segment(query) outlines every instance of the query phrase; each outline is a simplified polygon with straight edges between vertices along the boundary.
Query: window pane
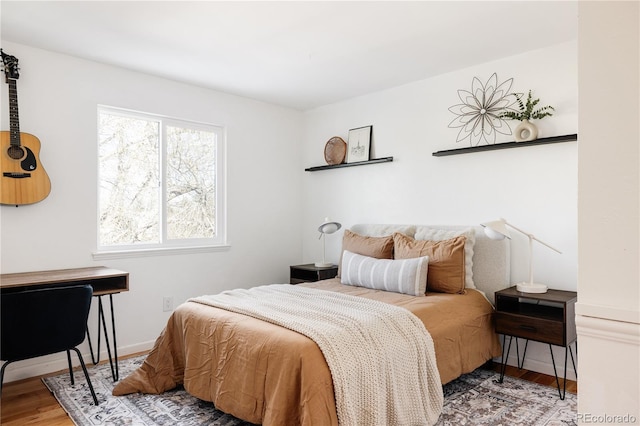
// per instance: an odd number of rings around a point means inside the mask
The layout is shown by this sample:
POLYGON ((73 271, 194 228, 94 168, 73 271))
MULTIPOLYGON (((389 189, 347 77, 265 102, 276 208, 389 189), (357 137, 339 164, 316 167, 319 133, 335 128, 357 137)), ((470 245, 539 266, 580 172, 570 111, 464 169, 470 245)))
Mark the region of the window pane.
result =
POLYGON ((216 134, 212 132, 183 128, 167 126, 166 130, 167 152, 167 183, 166 187, 167 207, 167 239, 174 239, 211 238, 215 237, 215 194, 216 134))
POLYGON ((121 116, 100 111, 99 118, 99 242, 101 246, 160 242, 159 205, 159 143, 160 129, 158 121, 121 116))

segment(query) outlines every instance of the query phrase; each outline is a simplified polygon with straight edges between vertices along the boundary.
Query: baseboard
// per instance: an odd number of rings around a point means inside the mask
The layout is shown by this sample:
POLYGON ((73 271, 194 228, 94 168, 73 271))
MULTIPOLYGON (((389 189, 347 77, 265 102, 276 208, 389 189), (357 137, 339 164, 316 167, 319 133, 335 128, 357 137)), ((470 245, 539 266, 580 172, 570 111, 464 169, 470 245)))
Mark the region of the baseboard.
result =
MULTIPOLYGON (((581 383, 578 405, 578 413, 585 413, 579 424, 593 423, 594 421, 587 421, 587 414, 592 419, 605 418, 634 419, 626 423, 635 424, 640 417, 640 388, 637 381, 640 376, 640 323, 580 315, 576 315, 576 326, 580 348, 584 353, 580 360, 579 371, 581 383)), ((620 423, 625 421, 619 420, 611 422, 620 423)))
MULTIPOLYGON (((8 365, 5 371, 4 383, 35 377, 66 370, 68 369, 66 353, 61 351, 61 353, 20 361, 14 362, 8 365)), ((150 350, 155 342, 155 340, 117 348, 119 358, 136 353, 150 350)), ((91 355, 87 345, 85 349, 86 342, 80 349, 85 363, 88 366, 92 365, 91 360, 91 355)), ((101 362, 109 359, 106 349, 100 353, 99 358, 101 362)), ((71 359, 74 367, 80 365, 76 354, 72 353, 71 359)))

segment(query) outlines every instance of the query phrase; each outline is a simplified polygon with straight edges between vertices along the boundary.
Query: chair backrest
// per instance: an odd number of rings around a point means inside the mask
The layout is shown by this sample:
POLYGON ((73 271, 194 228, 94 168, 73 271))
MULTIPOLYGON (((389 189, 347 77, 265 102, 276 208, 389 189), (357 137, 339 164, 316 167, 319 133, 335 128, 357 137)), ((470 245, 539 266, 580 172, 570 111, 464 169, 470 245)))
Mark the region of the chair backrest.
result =
POLYGON ((16 361, 64 351, 79 345, 85 340, 87 320, 91 303, 92 287, 87 285, 43 289, 4 294, 0 298, 1 307, 0 336, 0 359, 8 361, 16 361))

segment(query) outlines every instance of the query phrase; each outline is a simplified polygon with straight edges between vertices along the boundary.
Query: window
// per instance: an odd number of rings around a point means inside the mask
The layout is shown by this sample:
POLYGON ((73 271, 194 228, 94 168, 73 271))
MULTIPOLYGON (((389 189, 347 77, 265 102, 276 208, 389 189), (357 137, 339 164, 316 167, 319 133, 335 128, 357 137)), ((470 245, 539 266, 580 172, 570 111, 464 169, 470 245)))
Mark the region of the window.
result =
POLYGON ((98 251, 124 251, 188 247, 219 246, 225 244, 224 171, 224 129, 221 127, 106 107, 98 107, 98 184, 98 251))

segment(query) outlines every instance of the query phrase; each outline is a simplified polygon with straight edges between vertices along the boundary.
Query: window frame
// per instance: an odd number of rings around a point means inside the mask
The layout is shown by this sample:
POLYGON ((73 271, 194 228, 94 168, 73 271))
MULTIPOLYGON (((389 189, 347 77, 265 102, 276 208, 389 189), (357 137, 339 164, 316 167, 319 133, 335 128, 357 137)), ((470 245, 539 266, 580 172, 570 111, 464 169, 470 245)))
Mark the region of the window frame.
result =
POLYGON ((92 254, 94 260, 130 257, 150 256, 165 254, 183 254, 226 250, 230 247, 227 241, 226 154, 226 138, 227 134, 225 126, 207 123, 104 105, 98 105, 96 117, 96 140, 97 144, 96 161, 97 192, 96 205, 96 249, 92 254), (102 113, 159 122, 159 147, 158 151, 159 173, 159 209, 157 218, 160 226, 160 243, 105 245, 100 245, 100 164, 99 150, 100 136, 100 117, 102 113), (175 239, 171 240, 167 239, 167 151, 168 147, 166 127, 176 127, 211 132, 216 135, 215 158, 215 237, 209 238, 175 239))

